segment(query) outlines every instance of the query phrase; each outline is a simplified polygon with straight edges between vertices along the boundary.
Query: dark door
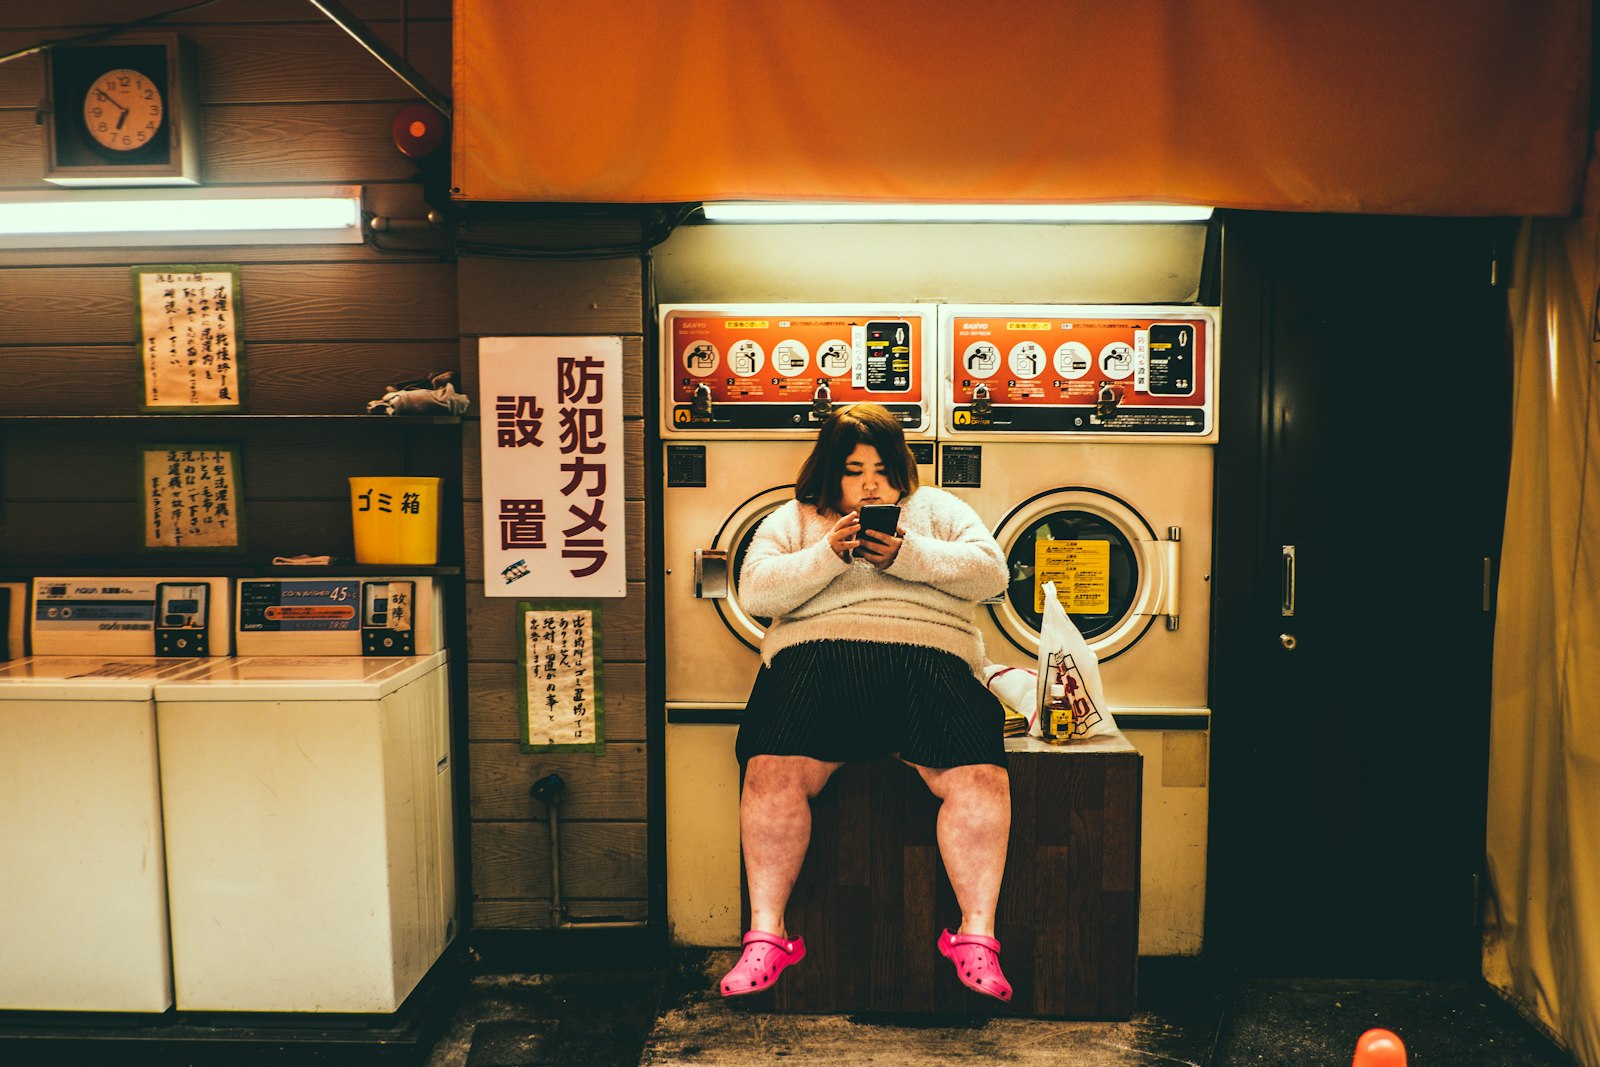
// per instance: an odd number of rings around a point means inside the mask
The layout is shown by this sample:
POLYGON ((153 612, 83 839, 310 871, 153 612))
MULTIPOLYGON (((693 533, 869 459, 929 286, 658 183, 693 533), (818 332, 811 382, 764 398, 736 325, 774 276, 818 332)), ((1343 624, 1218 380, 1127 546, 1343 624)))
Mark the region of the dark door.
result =
POLYGON ((1476 889, 1483 856, 1492 615, 1485 608, 1485 559, 1497 556, 1506 482, 1509 401, 1503 290, 1492 282, 1496 244, 1507 232, 1498 221, 1251 215, 1226 220, 1223 251, 1222 413, 1218 471, 1211 908, 1211 946, 1256 973, 1369 975, 1466 974, 1476 970, 1476 889))

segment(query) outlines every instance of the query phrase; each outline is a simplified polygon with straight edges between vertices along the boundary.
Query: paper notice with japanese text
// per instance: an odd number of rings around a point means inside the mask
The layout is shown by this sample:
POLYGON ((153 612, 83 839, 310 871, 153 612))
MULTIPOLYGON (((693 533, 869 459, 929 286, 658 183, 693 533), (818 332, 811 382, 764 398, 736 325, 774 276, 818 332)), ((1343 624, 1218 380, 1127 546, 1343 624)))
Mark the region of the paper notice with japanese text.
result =
POLYGON ((144 509, 144 546, 148 549, 209 550, 231 550, 243 547, 239 519, 239 458, 236 446, 184 445, 142 446, 142 497, 144 509))
POLYGON ((139 355, 144 383, 143 406, 147 409, 213 410, 238 408, 242 402, 239 328, 239 290, 237 266, 138 266, 133 268, 135 294, 139 309, 139 355))
POLYGON ((599 623, 597 606, 565 603, 540 605, 524 603, 518 605, 520 690, 519 701, 522 718, 521 747, 524 752, 558 750, 602 751, 604 744, 599 623))

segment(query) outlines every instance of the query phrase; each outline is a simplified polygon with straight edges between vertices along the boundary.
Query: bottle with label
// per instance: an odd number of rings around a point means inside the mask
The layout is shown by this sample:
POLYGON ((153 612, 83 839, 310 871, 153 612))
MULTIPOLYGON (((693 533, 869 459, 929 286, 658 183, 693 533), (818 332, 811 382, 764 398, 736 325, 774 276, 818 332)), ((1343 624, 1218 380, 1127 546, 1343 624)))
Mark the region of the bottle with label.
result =
POLYGON ((1051 744, 1063 744, 1071 741, 1076 725, 1074 704, 1068 697, 1064 682, 1058 679, 1049 684, 1042 714, 1042 739, 1051 744))

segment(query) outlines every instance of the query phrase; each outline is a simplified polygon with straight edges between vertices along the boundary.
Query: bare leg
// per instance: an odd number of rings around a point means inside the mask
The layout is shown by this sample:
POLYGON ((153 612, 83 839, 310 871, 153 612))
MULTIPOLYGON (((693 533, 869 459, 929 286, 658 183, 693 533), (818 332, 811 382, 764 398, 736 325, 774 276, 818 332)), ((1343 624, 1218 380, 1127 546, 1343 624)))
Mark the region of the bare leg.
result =
POLYGON ((784 920, 787 902, 802 865, 811 835, 810 799, 818 793, 842 763, 828 763, 805 756, 754 756, 746 766, 740 804, 741 841, 751 908, 751 929, 789 937, 784 920))
POLYGON ((1006 769, 997 765, 986 764, 937 769, 912 764, 941 803, 935 829, 941 857, 962 912, 962 923, 957 933, 994 936, 995 913, 1004 872, 1011 813, 1009 778, 1006 769))

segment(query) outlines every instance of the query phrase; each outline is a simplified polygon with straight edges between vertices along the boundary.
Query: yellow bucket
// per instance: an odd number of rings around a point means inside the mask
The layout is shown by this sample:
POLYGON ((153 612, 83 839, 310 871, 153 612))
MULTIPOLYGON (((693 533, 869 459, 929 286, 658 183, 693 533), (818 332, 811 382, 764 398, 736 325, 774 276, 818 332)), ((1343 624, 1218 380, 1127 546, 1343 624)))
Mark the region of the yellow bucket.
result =
POLYGON ((403 564, 432 565, 436 563, 439 523, 439 478, 405 477, 350 477, 350 485, 355 557, 357 564, 403 564))

